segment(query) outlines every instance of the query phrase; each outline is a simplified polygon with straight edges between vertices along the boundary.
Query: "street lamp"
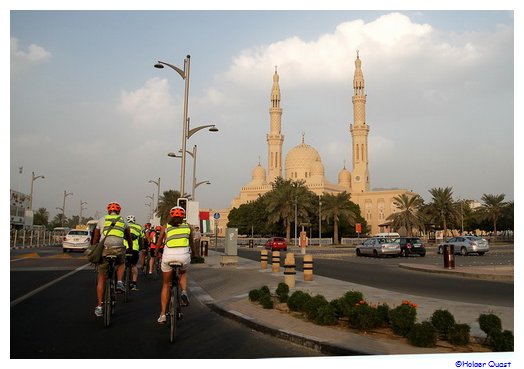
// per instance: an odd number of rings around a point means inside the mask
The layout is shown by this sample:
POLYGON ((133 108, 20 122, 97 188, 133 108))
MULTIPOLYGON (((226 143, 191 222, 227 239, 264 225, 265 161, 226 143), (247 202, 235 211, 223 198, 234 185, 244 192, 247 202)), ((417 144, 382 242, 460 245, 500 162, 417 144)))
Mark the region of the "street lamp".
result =
POLYGON ((63 203, 63 207, 61 209, 63 214, 62 221, 62 226, 65 219, 65 207, 66 197, 70 195, 73 195, 73 193, 68 193, 68 192, 64 190, 63 203))
POLYGON ((166 66, 170 67, 178 73, 185 81, 184 107, 183 110, 183 124, 182 147, 183 153, 180 179, 181 177, 180 192, 183 196, 185 188, 184 184, 185 174, 185 154, 187 137, 188 119, 188 101, 189 91, 190 69, 190 55, 187 55, 184 61, 184 68, 183 70, 171 64, 165 62, 159 61, 153 66, 156 68, 162 69, 166 66))
POLYGON ((158 211, 159 200, 160 186, 160 178, 159 176, 158 181, 151 180, 150 179, 148 183, 155 183, 153 184, 157 185, 157 200, 156 211, 158 211))
POLYGON ((180 187, 180 193, 182 197, 185 192, 185 176, 186 154, 186 149, 187 141, 193 134, 202 129, 207 128, 214 133, 219 130, 213 125, 206 125, 194 128, 195 129, 189 129, 188 105, 190 70, 190 55, 187 55, 184 61, 184 68, 183 70, 171 64, 165 62, 159 61, 153 66, 156 68, 163 69, 165 65, 176 71, 185 81, 184 108, 182 143, 182 161, 180 179, 181 180, 180 187))
POLYGON ((199 182, 195 184, 194 183, 193 190, 193 195, 192 199, 195 200, 194 196, 195 190, 197 187, 203 184, 208 184, 208 185, 212 183, 209 181, 202 181, 200 182, 199 182))
POLYGON ((319 246, 321 246, 321 207, 322 203, 321 201, 321 197, 319 194, 319 246))
MULTIPOLYGON (((148 195, 145 197, 151 199, 152 202, 150 203, 153 204, 155 203, 154 198, 154 193, 152 196, 148 196, 148 195)), ((152 219, 154 214, 152 213, 151 213, 152 214, 151 217, 152 219)))
POLYGON ((87 202, 82 202, 84 201, 80 200, 80 209, 79 220, 79 224, 82 224, 82 211, 87 209, 82 206, 87 204, 87 202))
POLYGON ((31 184, 30 199, 29 210, 32 210, 33 198, 33 184, 36 179, 40 178, 45 179, 45 178, 43 175, 35 176, 35 174, 36 173, 32 172, 32 179, 31 184))
POLYGON ((150 210, 149 209, 149 213, 148 215, 150 220, 152 218, 151 207, 151 203, 147 203, 144 205, 149 206, 150 210))

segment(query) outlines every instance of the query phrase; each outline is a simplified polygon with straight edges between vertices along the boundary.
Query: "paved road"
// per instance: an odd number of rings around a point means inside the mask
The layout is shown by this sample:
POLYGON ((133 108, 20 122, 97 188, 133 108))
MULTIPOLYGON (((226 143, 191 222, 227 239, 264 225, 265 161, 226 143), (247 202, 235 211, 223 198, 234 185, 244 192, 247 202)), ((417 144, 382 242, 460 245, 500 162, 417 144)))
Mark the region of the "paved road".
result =
MULTIPOLYGON (((514 286, 512 282, 478 280, 461 277, 431 274, 398 268, 398 263, 422 263, 442 265, 443 256, 433 253, 424 257, 390 258, 356 257, 352 249, 333 248, 321 250, 313 248, 307 251, 313 254, 315 274, 340 280, 393 291, 429 297, 442 298, 448 300, 481 304, 514 307, 514 286)), ((504 263, 513 264, 513 248, 509 250, 498 251, 482 256, 456 256, 456 265, 488 265, 504 263)), ((259 260, 261 249, 239 248, 239 255, 254 260, 259 260)), ((296 253, 296 262, 297 270, 302 270, 302 257, 300 253, 296 253)))
POLYGON ((80 259, 78 254, 62 255, 61 250, 42 250, 20 251, 18 255, 25 254, 28 258, 11 262, 10 358, 215 358, 266 358, 323 356, 318 352, 254 331, 239 323, 214 313, 190 294, 191 303, 180 326, 175 344, 169 343, 167 326, 159 327, 156 322, 159 311, 160 280, 141 278, 139 291, 132 295, 128 303, 119 303, 111 327, 104 328, 102 320, 93 314, 95 298, 95 273, 89 268, 73 271, 85 264, 85 259, 80 259))

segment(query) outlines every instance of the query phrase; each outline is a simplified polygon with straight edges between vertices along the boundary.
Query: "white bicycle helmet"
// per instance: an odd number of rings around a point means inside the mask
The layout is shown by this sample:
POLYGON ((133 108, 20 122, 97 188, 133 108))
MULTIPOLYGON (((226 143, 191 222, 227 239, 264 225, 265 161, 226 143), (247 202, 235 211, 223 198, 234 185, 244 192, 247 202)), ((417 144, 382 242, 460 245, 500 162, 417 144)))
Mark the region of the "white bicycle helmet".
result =
POLYGON ((134 215, 128 215, 126 219, 128 221, 126 222, 135 223, 136 221, 136 219, 134 215))

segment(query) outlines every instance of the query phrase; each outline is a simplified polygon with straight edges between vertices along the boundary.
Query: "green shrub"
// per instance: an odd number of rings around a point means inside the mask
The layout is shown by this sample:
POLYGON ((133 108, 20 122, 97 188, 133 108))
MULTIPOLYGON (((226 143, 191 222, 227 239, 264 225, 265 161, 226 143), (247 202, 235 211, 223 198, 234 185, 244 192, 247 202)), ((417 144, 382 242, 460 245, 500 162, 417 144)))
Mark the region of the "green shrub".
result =
POLYGON ((289 298, 287 302, 287 304, 290 310, 295 311, 302 311, 303 305, 312 297, 307 293, 302 292, 304 291, 295 291, 289 298))
POLYGON ((328 305, 329 304, 325 297, 321 295, 316 295, 305 302, 302 308, 302 310, 306 315, 306 317, 310 320, 314 321, 317 315, 318 310, 322 306, 328 305))
POLYGON ((381 304, 376 307, 376 311, 378 322, 378 326, 384 327, 389 325, 390 324, 389 317, 389 313, 390 307, 385 303, 381 304))
POLYGON ((447 310, 438 309, 440 310, 435 310, 430 319, 431 323, 436 329, 441 336, 446 337, 450 328, 454 326, 455 322, 454 316, 447 310))
POLYGON ((380 324, 376 308, 372 307, 366 303, 361 304, 357 304, 354 308, 350 320, 351 324, 355 326, 357 329, 365 331, 370 330, 379 326, 380 324))
POLYGON ((447 339, 451 344, 456 345, 467 345, 470 341, 470 326, 467 324, 454 324, 448 331, 447 335, 447 339))
POLYGON ((270 294, 262 294, 260 298, 260 303, 264 309, 272 309, 274 306, 273 301, 270 294))
POLYGON ((286 294, 285 295, 289 294, 289 286, 285 283, 282 282, 278 284, 276 291, 276 293, 278 296, 282 295, 286 294))
POLYGON ((484 331, 488 337, 491 337, 494 333, 502 331, 502 325, 501 320, 497 315, 491 314, 481 314, 478 319, 479 325, 482 331, 484 331))
POLYGON ((428 321, 425 321, 421 323, 415 323, 412 327, 407 336, 408 342, 413 345, 419 347, 435 347, 437 340, 437 332, 434 326, 428 321))
POLYGON ((262 286, 259 290, 261 295, 265 295, 265 294, 269 295, 271 294, 270 291, 269 287, 266 285, 262 286))
POLYGON ((331 301, 330 303, 335 310, 335 315, 339 318, 344 317, 344 316, 349 318, 353 313, 353 309, 359 302, 363 301, 363 293, 356 291, 348 291, 341 297, 337 299, 331 301))
POLYGON ((345 316, 343 309, 343 307, 342 307, 344 303, 343 300, 343 298, 339 298, 333 300, 329 303, 332 308, 334 313, 337 318, 337 319, 342 317, 345 316))
POLYGON ((259 301, 260 297, 260 290, 258 289, 254 289, 249 292, 249 297, 250 301, 256 302, 254 301, 259 301))
POLYGON ((335 311, 334 307, 330 304, 326 304, 321 306, 320 306, 315 317, 314 322, 319 325, 333 325, 338 323, 338 320, 335 311))
POLYGON ((282 294, 278 295, 279 302, 284 303, 288 302, 289 296, 286 292, 285 294, 282 294))
POLYGON ((493 331, 490 337, 490 344, 494 352, 510 352, 514 351, 514 336, 512 332, 507 330, 501 331, 493 331))
POLYGON ((409 332, 415 323, 416 319, 416 309, 413 305, 404 303, 389 311, 389 318, 392 330, 396 334, 401 336, 406 337, 409 332))
POLYGON ((364 300, 363 294, 361 292, 355 291, 347 291, 342 298, 343 302, 352 306, 354 306, 359 303, 359 302, 364 300))

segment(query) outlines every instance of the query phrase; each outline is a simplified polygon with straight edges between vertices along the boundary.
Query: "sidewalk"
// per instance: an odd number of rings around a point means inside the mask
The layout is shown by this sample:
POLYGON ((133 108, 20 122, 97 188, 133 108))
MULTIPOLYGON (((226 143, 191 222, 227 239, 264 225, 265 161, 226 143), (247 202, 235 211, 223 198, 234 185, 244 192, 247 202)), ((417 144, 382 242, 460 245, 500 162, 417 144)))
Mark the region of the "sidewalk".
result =
MULTIPOLYGON (((418 354, 460 352, 460 347, 455 350, 448 346, 442 345, 432 348, 421 348, 410 345, 403 338, 390 338, 378 333, 360 334, 355 330, 339 327, 329 327, 317 325, 276 309, 265 309, 249 300, 248 292, 266 285, 274 292, 279 283, 284 281, 283 266, 278 273, 273 273, 271 264, 263 271, 259 262, 239 257, 236 265, 221 265, 221 253, 210 250, 204 264, 192 264, 189 275, 189 287, 191 294, 217 312, 234 319, 252 328, 317 350, 326 354, 349 355, 418 354)), ((297 271, 295 277, 295 287, 290 289, 290 295, 298 289, 313 295, 321 294, 329 301, 341 297, 345 292, 353 290, 362 292, 366 300, 372 303, 386 303, 391 307, 399 305, 406 299, 417 304, 417 322, 429 319, 436 309, 445 309, 451 312, 458 323, 468 323, 471 328, 471 336, 483 338, 484 334, 480 329, 476 320, 481 313, 493 313, 501 318, 503 329, 514 331, 514 308, 471 304, 397 293, 315 275, 313 281, 304 281, 302 272, 297 271)), ((506 278, 509 274, 513 275, 513 270, 472 270, 474 274, 492 275, 496 278, 506 278)), ((453 270, 449 273, 464 273, 464 270, 453 270)), ((418 265, 418 269, 425 267, 418 265)))

